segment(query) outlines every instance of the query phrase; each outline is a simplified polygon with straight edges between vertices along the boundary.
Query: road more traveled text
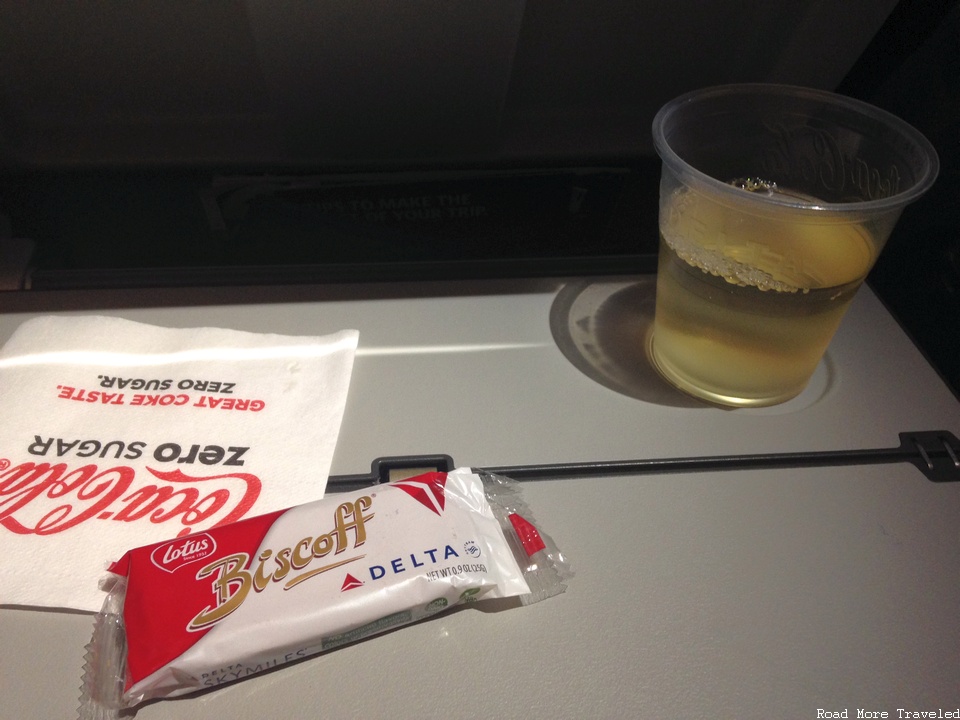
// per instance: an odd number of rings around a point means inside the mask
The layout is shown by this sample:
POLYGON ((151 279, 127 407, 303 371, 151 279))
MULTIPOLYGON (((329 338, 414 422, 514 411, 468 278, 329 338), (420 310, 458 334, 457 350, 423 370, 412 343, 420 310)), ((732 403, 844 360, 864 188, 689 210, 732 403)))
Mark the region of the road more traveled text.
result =
POLYGON ((817 708, 815 718, 840 718, 844 719, 857 718, 910 720, 919 719, 940 720, 949 719, 960 720, 960 707, 947 710, 942 709, 926 710, 914 710, 902 708, 897 708, 892 711, 883 711, 863 709, 859 708, 854 710, 852 715, 849 709, 837 710, 832 710, 817 708))

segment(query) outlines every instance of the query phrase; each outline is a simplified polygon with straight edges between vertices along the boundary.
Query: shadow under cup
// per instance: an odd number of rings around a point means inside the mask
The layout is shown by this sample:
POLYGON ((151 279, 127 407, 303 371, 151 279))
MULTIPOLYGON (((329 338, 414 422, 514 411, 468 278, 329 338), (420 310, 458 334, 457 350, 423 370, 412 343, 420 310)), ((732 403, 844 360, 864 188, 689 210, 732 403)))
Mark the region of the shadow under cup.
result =
POLYGON ((918 131, 889 113, 861 102, 827 92, 787 86, 747 84, 704 89, 676 98, 661 109, 653 123, 654 144, 662 161, 660 196, 660 243, 654 324, 649 354, 658 371, 672 384, 695 397, 723 405, 745 407, 778 404, 799 394, 812 376, 854 295, 872 267, 905 206, 923 194, 935 180, 939 165, 935 149, 918 131))

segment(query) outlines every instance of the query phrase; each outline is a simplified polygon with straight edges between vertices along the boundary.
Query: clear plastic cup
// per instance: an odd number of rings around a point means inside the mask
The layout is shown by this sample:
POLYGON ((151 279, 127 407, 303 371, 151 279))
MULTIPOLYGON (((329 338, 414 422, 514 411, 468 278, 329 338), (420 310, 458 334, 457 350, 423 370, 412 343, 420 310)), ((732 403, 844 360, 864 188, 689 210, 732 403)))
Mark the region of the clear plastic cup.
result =
POLYGON ((905 206, 922 195, 934 182, 940 165, 934 148, 918 131, 889 113, 859 101, 823 91, 779 85, 746 84, 710 88, 683 95, 661 108, 653 123, 654 144, 662 162, 659 221, 660 241, 655 317, 648 354, 665 379, 693 396, 727 406, 763 406, 783 402, 802 392, 821 359, 851 300, 873 265, 905 206))

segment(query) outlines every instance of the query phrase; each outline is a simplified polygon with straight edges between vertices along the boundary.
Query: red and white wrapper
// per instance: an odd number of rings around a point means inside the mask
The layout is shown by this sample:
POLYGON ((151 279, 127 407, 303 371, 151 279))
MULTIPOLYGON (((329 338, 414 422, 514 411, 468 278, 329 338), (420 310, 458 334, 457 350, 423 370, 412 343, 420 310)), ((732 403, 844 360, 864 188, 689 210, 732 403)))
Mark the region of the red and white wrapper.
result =
POLYGON ((518 597, 524 605, 561 593, 570 574, 566 561, 549 538, 535 527, 515 481, 464 469, 431 473, 354 492, 330 495, 322 500, 130 551, 110 567, 105 604, 97 619, 87 658, 80 718, 117 718, 119 711, 149 699, 181 695, 230 682, 424 618, 455 605, 490 598, 518 597))

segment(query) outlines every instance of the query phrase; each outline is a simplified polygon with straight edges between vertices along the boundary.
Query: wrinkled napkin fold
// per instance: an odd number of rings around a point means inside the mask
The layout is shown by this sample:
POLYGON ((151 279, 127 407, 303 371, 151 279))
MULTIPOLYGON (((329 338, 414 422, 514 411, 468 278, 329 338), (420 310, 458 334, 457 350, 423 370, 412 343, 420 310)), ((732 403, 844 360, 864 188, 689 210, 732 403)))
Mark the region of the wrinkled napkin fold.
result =
POLYGON ((354 329, 317 337, 282 336, 213 328, 171 329, 105 316, 44 316, 24 322, 0 351, 0 542, 4 551, 0 604, 98 610, 104 598, 97 585, 106 564, 133 547, 202 530, 239 519, 322 498, 346 401, 358 336, 354 329))

